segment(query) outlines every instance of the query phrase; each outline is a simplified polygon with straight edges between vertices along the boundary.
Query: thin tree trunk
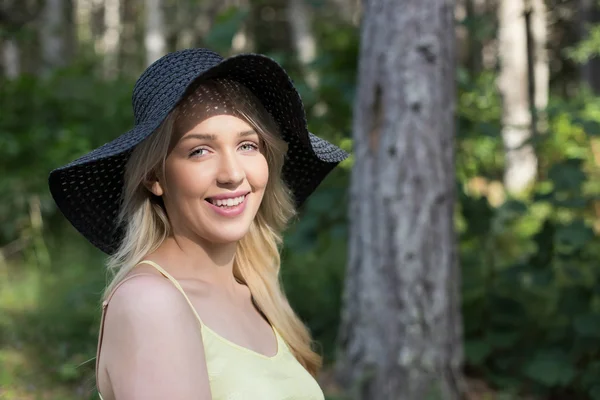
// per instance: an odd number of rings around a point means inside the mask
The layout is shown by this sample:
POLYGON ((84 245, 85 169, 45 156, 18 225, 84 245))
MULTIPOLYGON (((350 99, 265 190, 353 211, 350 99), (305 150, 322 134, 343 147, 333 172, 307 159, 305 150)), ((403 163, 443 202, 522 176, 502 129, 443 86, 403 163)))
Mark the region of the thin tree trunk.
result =
MULTIPOLYGON (((548 31, 547 22, 547 10, 544 0, 530 0, 532 9, 531 27, 534 49, 534 82, 535 92, 533 101, 536 109, 540 112, 544 110, 548 105, 550 73, 547 46, 548 31)), ((543 120, 538 121, 543 123, 543 120)))
POLYGON ((105 30, 102 41, 103 45, 103 50, 104 76, 107 78, 114 78, 118 73, 118 60, 120 39, 121 31, 122 31, 121 4, 120 0, 105 0, 105 10, 104 14, 105 30))
POLYGON ((143 13, 139 12, 143 9, 143 4, 136 0, 121 0, 122 6, 121 24, 122 30, 120 37, 119 54, 118 61, 120 74, 136 77, 146 66, 146 58, 145 49, 142 43, 144 35, 141 28, 144 25, 143 20, 143 13))
POLYGON ((9 79, 14 79, 18 77, 20 73, 20 53, 18 44, 16 40, 10 37, 3 41, 2 52, 2 62, 4 75, 9 79))
POLYGON ((304 77, 309 87, 315 89, 318 85, 319 80, 317 74, 311 64, 315 60, 316 54, 316 41, 313 34, 309 17, 308 5, 302 0, 288 0, 287 17, 290 26, 291 34, 295 49, 298 55, 297 57, 303 72, 304 77))
POLYGON ((166 46, 164 18, 161 0, 145 0, 145 11, 146 21, 145 34, 146 64, 149 65, 165 54, 166 50, 166 46))
POLYGON ((42 15, 42 22, 40 32, 41 50, 42 60, 41 73, 47 73, 53 69, 64 65, 66 60, 66 47, 64 31, 65 29, 65 4, 63 0, 46 0, 42 15))
POLYGON ((532 119, 529 107, 528 86, 527 39, 525 17, 525 5, 523 0, 501 0, 499 8, 499 52, 501 68, 498 84, 503 98, 503 125, 502 134, 505 150, 505 166, 504 183, 507 191, 517 193, 523 191, 535 180, 537 169, 537 158, 533 146, 530 142, 532 136, 531 127, 532 119))
POLYGON ((75 5, 76 11, 75 11, 77 30, 77 41, 85 45, 92 42, 93 35, 91 26, 92 18, 93 0, 76 0, 75 5))
POLYGON ((549 68, 547 51, 546 47, 547 29, 546 7, 543 0, 527 0, 526 7, 527 37, 529 103, 531 115, 531 133, 534 137, 545 129, 545 115, 544 111, 547 105, 549 88, 549 68))
POLYGON ((341 18, 344 21, 358 26, 360 21, 361 7, 360 0, 330 0, 332 4, 336 10, 336 16, 341 18))
POLYGON ((354 111, 354 164, 351 181, 349 262, 345 281, 340 339, 341 350, 337 367, 340 383, 348 389, 352 398, 386 400, 459 399, 462 392, 462 338, 459 302, 459 275, 453 219, 455 175, 454 168, 455 59, 454 4, 449 0, 408 0, 402 1, 373 0, 365 2, 361 36, 358 87, 354 111))
MULTIPOLYGON (((468 45, 469 57, 468 68, 474 76, 478 75, 483 69, 483 45, 481 36, 476 32, 471 32, 468 36, 468 45)), ((471 21, 481 18, 485 10, 485 2, 482 0, 466 0, 466 8, 467 18, 471 21)))

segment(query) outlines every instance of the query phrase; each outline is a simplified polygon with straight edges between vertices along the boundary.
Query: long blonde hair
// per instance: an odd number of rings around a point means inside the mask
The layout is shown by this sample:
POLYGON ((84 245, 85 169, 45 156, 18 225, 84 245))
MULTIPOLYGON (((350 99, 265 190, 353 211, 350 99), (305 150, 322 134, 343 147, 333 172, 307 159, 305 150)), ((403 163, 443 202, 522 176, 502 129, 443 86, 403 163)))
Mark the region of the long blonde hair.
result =
MULTIPOLYGON (((236 279, 247 285, 257 306, 286 342, 295 357, 311 375, 316 376, 322 364, 322 357, 312 349, 313 342, 309 331, 292 309, 284 293, 280 280, 280 247, 282 243, 282 233, 288 222, 296 213, 291 193, 284 183, 281 174, 288 143, 280 138, 277 124, 252 93, 243 86, 234 91, 226 90, 224 82, 220 80, 203 81, 203 86, 224 96, 256 131, 261 139, 269 169, 269 176, 263 200, 247 234, 238 242, 233 265, 233 273, 236 279)), ((123 202, 117 219, 124 227, 124 237, 117 251, 108 258, 107 266, 112 278, 104 293, 105 300, 115 287, 145 256, 158 248, 171 232, 170 223, 161 198, 155 196, 147 190, 143 183, 152 172, 159 168, 164 169, 179 109, 175 108, 156 131, 135 148, 126 165, 123 193, 123 202)))

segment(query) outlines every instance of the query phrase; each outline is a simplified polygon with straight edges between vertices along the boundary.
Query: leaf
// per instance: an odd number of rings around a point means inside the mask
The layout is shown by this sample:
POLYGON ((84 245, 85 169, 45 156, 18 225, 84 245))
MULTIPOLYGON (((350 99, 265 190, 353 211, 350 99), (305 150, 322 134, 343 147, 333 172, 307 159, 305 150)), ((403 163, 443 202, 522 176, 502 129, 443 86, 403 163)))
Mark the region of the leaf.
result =
POLYGON ((564 387, 570 384, 576 375, 576 371, 573 365, 565 353, 559 350, 543 350, 537 352, 533 359, 525 366, 524 371, 525 375, 537 382, 548 387, 564 387))

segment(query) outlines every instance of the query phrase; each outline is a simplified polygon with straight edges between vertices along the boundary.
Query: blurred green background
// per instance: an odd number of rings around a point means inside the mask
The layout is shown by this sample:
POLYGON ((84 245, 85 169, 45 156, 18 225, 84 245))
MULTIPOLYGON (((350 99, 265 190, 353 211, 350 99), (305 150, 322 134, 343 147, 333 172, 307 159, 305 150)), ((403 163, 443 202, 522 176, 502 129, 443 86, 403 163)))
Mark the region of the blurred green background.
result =
MULTIPOLYGON (((600 399, 600 100, 592 80, 600 71, 595 63, 600 50, 600 25, 597 25, 597 4, 587 9, 591 14, 582 16, 578 0, 547 1, 549 104, 543 112, 544 126, 532 140, 538 160, 538 180, 519 196, 507 195, 503 186, 502 103, 497 83, 497 1, 462 1, 457 3, 457 229, 462 270, 462 303, 469 399, 600 399), (591 75, 580 72, 585 67, 594 71, 591 75)), ((95 399, 93 370, 100 314, 99 298, 106 281, 104 255, 82 239, 56 208, 47 189, 47 175, 51 170, 112 139, 133 126, 130 98, 135 79, 147 65, 149 44, 144 41, 144 9, 151 1, 116 0, 120 11, 118 50, 110 50, 106 32, 110 25, 109 2, 114 6, 115 0, 57 0, 5 1, 0 3, 0 45, 6 60, 0 75, 0 399, 95 399), (44 18, 48 18, 48 2, 61 5, 62 57, 44 61, 44 18), (17 73, 8 61, 16 48, 19 56, 17 73)), ((295 46, 286 0, 216 1, 216 0, 162 0, 164 51, 186 46, 207 46, 225 55, 245 51, 264 52, 285 65, 303 96, 311 131, 351 151, 352 105, 356 86, 361 5, 357 1, 314 0, 304 2, 309 32, 316 45, 307 62, 295 46)), ((292 304, 321 344, 326 366, 322 379, 325 390, 335 397, 335 385, 329 385, 328 371, 335 361, 335 342, 340 313, 341 291, 346 260, 348 182, 352 158, 344 162, 309 200, 284 240, 282 277, 292 304)))

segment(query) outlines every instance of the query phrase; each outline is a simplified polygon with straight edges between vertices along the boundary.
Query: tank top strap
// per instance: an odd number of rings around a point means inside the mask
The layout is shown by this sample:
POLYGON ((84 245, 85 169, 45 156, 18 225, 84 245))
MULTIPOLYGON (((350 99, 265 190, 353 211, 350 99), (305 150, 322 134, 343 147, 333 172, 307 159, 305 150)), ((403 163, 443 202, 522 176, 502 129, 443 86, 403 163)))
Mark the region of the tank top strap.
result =
MULTIPOLYGON (((153 274, 145 272, 133 274, 125 278, 117 284, 106 299, 102 304, 102 311, 100 324, 100 328, 96 358, 96 386, 98 382, 98 377, 99 357, 102 344, 106 312, 109 303, 119 287, 127 281, 136 277, 144 275, 147 276, 156 276, 153 274)), ((173 284, 176 288, 183 296, 187 302, 200 325, 203 326, 202 320, 196 310, 189 298, 177 280, 171 275, 156 263, 150 260, 141 260, 134 268, 141 264, 147 264, 153 267, 173 284)), ((102 398, 99 392, 100 398, 101 400, 102 398)))
POLYGON ((202 327, 203 325, 202 321, 191 301, 178 281, 158 264, 150 260, 142 260, 135 266, 142 264, 147 264, 153 267, 172 283, 183 296, 187 302, 196 318, 202 327))
MULTIPOLYGON (((105 320, 106 314, 106 310, 110 301, 120 286, 129 280, 141 275, 150 276, 156 276, 149 273, 136 273, 138 274, 133 274, 125 278, 117 284, 108 296, 102 303, 101 321, 100 322, 98 344, 97 343, 96 364, 95 372, 96 382, 96 387, 98 383, 99 361, 99 357, 103 339, 105 320)), ((99 392, 100 399, 102 399, 101 395, 99 392)))

